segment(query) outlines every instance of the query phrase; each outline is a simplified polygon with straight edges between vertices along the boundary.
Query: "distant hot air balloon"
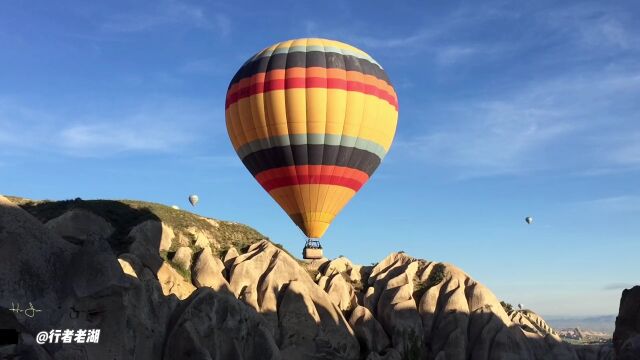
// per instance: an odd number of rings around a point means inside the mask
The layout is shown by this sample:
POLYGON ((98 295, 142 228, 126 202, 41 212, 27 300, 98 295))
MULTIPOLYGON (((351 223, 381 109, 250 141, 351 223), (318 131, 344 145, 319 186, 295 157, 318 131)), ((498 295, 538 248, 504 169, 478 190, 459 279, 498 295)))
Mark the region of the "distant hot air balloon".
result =
POLYGON ((195 207, 199 200, 199 198, 198 196, 194 194, 195 195, 190 195, 188 199, 191 204, 191 205, 195 207))
POLYGON ((533 222, 533 218, 531 217, 526 217, 525 220, 527 224, 531 224, 533 222))
POLYGON ((522 304, 518 304, 518 307, 521 311, 523 309, 524 305, 522 304))
POLYGON ((322 256, 318 242, 336 216, 375 171, 390 148, 396 129, 398 113, 397 96, 385 72, 379 64, 366 53, 354 47, 337 41, 310 38, 281 42, 267 48, 254 55, 240 68, 231 81, 227 92, 225 108, 227 129, 234 148, 244 164, 260 184, 275 200, 309 239, 304 254, 306 259, 322 256))

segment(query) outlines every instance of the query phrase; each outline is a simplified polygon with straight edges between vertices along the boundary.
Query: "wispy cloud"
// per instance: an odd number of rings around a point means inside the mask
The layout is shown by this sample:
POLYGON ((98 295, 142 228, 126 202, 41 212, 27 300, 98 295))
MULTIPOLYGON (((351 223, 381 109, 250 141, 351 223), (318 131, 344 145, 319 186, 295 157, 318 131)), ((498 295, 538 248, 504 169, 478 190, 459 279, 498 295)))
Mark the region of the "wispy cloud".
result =
POLYGON ((638 46, 638 41, 636 36, 629 32, 627 24, 636 20, 629 14, 619 12, 615 8, 602 3, 581 3, 577 4, 552 8, 537 13, 540 24, 545 24, 556 33, 572 40, 574 44, 586 47, 599 48, 612 48, 627 49, 638 46))
POLYGON ((475 54, 481 50, 475 46, 467 46, 455 45, 453 46, 448 46, 444 47, 436 53, 436 61, 441 64, 452 64, 457 62, 462 59, 475 54))
POLYGON ((175 0, 162 0, 157 2, 152 2, 152 7, 137 11, 118 14, 111 17, 101 25, 101 29, 106 32, 119 33, 127 33, 148 31, 159 27, 176 25, 193 27, 215 31, 222 37, 228 36, 231 32, 231 19, 226 15, 222 13, 209 14, 204 8, 175 0))
POLYGON ((585 201, 575 203, 578 207, 592 210, 612 212, 640 212, 640 196, 634 195, 623 195, 621 196, 609 197, 585 201))
MULTIPOLYGON (((229 155, 219 155, 197 156, 189 157, 188 161, 199 166, 209 166, 217 168, 226 167, 236 168, 240 168, 243 166, 242 163, 234 153, 229 155)), ((231 149, 231 145, 229 145, 229 149, 231 149)))
POLYGON ((549 143, 575 130, 577 124, 561 121, 562 112, 554 109, 532 106, 525 106, 515 103, 497 101, 495 102, 483 102, 467 105, 462 109, 453 111, 459 119, 465 119, 445 128, 401 143, 399 147, 407 147, 428 161, 433 162, 463 170, 462 177, 487 176, 518 173, 534 170, 539 164, 532 160, 532 154, 539 150, 549 143))
POLYGON ((110 153, 137 151, 168 151, 177 146, 190 142, 191 137, 176 127, 165 124, 159 126, 155 124, 146 122, 125 122, 115 123, 101 123, 86 125, 73 125, 63 129, 57 134, 60 141, 58 145, 68 153, 79 156, 87 156, 104 155, 106 150, 110 153))
POLYGON ((622 134, 609 139, 607 146, 611 149, 606 156, 614 163, 624 166, 640 166, 640 131, 626 134, 622 134))
POLYGON ((226 37, 231 34, 232 26, 231 18, 224 14, 219 13, 214 16, 214 24, 213 22, 214 27, 218 32, 221 37, 226 37))
POLYGON ((408 33, 384 37, 374 37, 354 34, 346 35, 365 47, 385 49, 401 49, 406 50, 410 48, 423 50, 451 52, 458 44, 452 41, 451 34, 497 19, 504 19, 518 17, 517 13, 499 4, 493 4, 493 6, 475 6, 464 4, 453 11, 442 16, 425 18, 422 26, 408 33))
POLYGON ((179 69, 180 72, 187 74, 210 75, 219 75, 223 74, 228 73, 228 64, 222 62, 218 59, 214 58, 203 58, 201 59, 197 59, 191 60, 182 65, 179 69))
POLYGON ((604 286, 603 285, 603 290, 620 290, 632 288, 635 285, 631 283, 611 283, 604 286))
POLYGON ((438 124, 424 130, 423 135, 406 137, 398 144, 427 161, 456 169, 464 177, 488 176, 504 174, 517 174, 556 168, 563 169, 580 168, 584 171, 602 168, 619 168, 640 163, 639 131, 636 119, 640 105, 634 105, 633 96, 640 91, 640 79, 635 71, 569 75, 531 83, 519 90, 476 99, 467 99, 443 105, 444 110, 437 113, 438 119, 431 115, 431 122, 438 124), (618 108, 626 108, 626 112, 620 112, 618 108), (630 129, 636 129, 630 134, 625 134, 630 129), (567 153, 567 146, 573 149, 567 153))
POLYGON ((388 53, 393 50, 402 51, 405 56, 409 56, 413 54, 425 54, 439 66, 448 66, 466 60, 491 57, 510 51, 511 46, 505 42, 491 42, 471 40, 474 29, 497 19, 503 20, 517 18, 520 14, 500 4, 493 4, 493 6, 476 6, 465 4, 451 12, 437 17, 427 16, 419 27, 414 27, 410 32, 381 36, 364 35, 362 29, 343 29, 336 32, 344 38, 364 49, 377 50, 388 53))
POLYGON ((367 36, 355 37, 357 43, 366 48, 387 49, 393 49, 409 47, 425 47, 429 45, 428 41, 435 38, 440 32, 440 30, 429 28, 424 28, 412 34, 409 34, 405 36, 390 37, 386 38, 376 38, 367 36))
POLYGON ((119 112, 106 114, 88 112, 74 113, 59 110, 48 112, 32 109, 27 106, 13 102, 0 102, 0 145, 4 153, 56 153, 69 156, 86 157, 101 157, 134 152, 179 152, 186 147, 202 139, 202 129, 212 122, 213 114, 223 113, 218 109, 212 109, 201 104, 171 100, 165 100, 151 103, 119 112))
POLYGON ((533 57, 551 57, 555 54, 564 53, 564 59, 578 59, 588 53, 589 57, 597 53, 604 56, 611 55, 612 50, 617 53, 640 49, 640 39, 637 35, 634 16, 623 13, 609 4, 592 3, 571 5, 558 5, 543 7, 514 6, 507 2, 492 2, 491 5, 484 4, 480 6, 472 3, 465 3, 453 11, 438 17, 426 16, 419 27, 405 27, 410 31, 381 36, 371 36, 355 25, 348 29, 336 30, 340 35, 365 49, 378 50, 384 53, 393 50, 402 51, 404 55, 421 54, 434 61, 436 65, 449 66, 465 61, 485 62, 503 58, 518 53, 533 57), (516 32, 498 37, 477 35, 499 24, 511 24, 516 22, 530 31, 516 32))

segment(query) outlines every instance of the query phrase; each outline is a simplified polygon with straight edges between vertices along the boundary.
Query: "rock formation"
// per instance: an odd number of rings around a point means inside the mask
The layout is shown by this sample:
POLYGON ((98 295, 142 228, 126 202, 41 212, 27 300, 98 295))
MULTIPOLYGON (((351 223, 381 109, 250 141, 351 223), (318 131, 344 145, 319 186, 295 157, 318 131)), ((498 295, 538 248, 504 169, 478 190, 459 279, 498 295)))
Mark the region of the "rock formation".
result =
POLYGON ((283 251, 267 241, 261 241, 251 246, 246 253, 235 258, 228 270, 230 287, 235 296, 248 304, 264 316, 270 325, 273 334, 285 358, 334 359, 354 359, 359 357, 359 345, 351 329, 339 308, 331 300, 328 294, 318 287, 310 276, 296 261, 283 251))
POLYGON ((613 336, 613 340, 615 351, 617 355, 617 359, 623 360, 640 359, 640 286, 636 286, 630 289, 625 289, 622 294, 618 316, 616 319, 616 328, 613 336))
POLYGON ((110 237, 115 230, 113 226, 104 219, 88 211, 81 209, 75 209, 64 213, 64 214, 49 221, 44 225, 58 235, 68 240, 76 243, 80 243, 91 237, 97 237, 104 240, 110 237))
POLYGON ((226 279, 226 271, 224 263, 218 258, 214 256, 209 248, 205 248, 198 256, 192 271, 192 277, 194 285, 198 287, 210 287, 217 291, 229 291, 230 289, 229 285, 226 279))
MULTIPOLYGON (((416 259, 403 253, 392 253, 374 266, 354 265, 347 258, 323 259, 308 263, 301 262, 267 240, 247 240, 246 229, 232 227, 241 225, 202 218, 172 209, 188 227, 174 228, 159 218, 125 212, 139 222, 120 221, 83 210, 67 209, 50 220, 37 212, 39 220, 0 195, 0 323, 20 330, 20 345, 0 346, 0 358, 17 355, 31 359, 426 359, 589 359, 597 360, 612 359, 613 350, 606 346, 578 347, 563 343, 544 320, 531 311, 515 311, 507 314, 496 297, 484 286, 453 265, 416 259), (35 344, 34 339, 39 330, 99 328, 101 332, 99 344, 35 344), (11 301, 32 302, 42 312, 30 318, 9 311, 11 301), (204 230, 193 227, 200 222, 208 226, 204 230), (101 235, 92 237, 94 226, 101 235), (76 220, 94 225, 74 224, 76 220)), ((615 340, 620 359, 636 359, 640 326, 640 287, 624 292, 615 340)))
POLYGON ((557 341, 561 340, 559 335, 536 313, 530 310, 514 310, 509 313, 511 321, 519 326, 527 332, 532 333, 538 336, 549 336, 557 341))

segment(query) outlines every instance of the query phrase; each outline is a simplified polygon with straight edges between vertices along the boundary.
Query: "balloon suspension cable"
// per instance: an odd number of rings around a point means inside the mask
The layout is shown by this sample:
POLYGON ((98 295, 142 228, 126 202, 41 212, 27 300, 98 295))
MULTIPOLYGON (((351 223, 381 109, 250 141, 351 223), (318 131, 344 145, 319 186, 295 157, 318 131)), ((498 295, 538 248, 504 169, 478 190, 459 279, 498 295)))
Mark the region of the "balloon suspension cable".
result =
POLYGON ((322 249, 322 247, 319 240, 315 238, 307 238, 306 245, 305 243, 305 248, 318 249, 322 249))

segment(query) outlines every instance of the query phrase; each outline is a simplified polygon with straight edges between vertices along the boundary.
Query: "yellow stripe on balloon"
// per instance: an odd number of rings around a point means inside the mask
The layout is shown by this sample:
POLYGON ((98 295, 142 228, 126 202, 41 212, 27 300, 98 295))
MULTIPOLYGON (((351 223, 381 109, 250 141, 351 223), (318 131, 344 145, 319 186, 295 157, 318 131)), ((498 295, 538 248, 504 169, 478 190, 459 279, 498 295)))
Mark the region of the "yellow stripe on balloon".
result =
POLYGON ((308 232, 307 236, 314 238, 321 237, 327 227, 323 224, 329 224, 333 219, 344 207, 355 194, 354 190, 342 186, 323 184, 310 184, 306 185, 295 185, 277 188, 270 191, 269 193, 274 199, 285 211, 288 215, 293 216, 299 215, 307 225, 308 232), (324 196, 318 196, 313 199, 311 194, 320 194, 324 196), (301 214, 300 209, 309 209, 301 214), (302 203, 309 207, 301 207, 302 203))
POLYGON ((327 91, 327 103, 331 105, 326 109, 324 130, 317 132, 307 128, 307 123, 299 120, 306 118, 307 114, 306 104, 307 100, 307 91, 317 89, 287 89, 289 90, 276 90, 242 99, 229 107, 226 112, 228 121, 244 132, 234 132, 230 134, 233 145, 236 150, 243 145, 254 140, 275 136, 310 133, 323 133, 359 137, 375 142, 388 151, 391 144, 397 123, 397 110, 387 102, 374 96, 352 91, 336 90, 327 91), (255 122, 252 118, 247 116, 246 109, 255 106, 268 110, 256 114, 261 118, 255 122), (304 105, 288 103, 294 99, 301 101, 304 105), (241 117, 237 108, 245 109, 241 117), (365 110, 365 104, 375 110, 365 110), (259 124, 263 129, 256 129, 254 124, 259 124), (285 101, 285 91, 289 93, 285 101), (240 126, 232 123, 241 122, 240 126))

